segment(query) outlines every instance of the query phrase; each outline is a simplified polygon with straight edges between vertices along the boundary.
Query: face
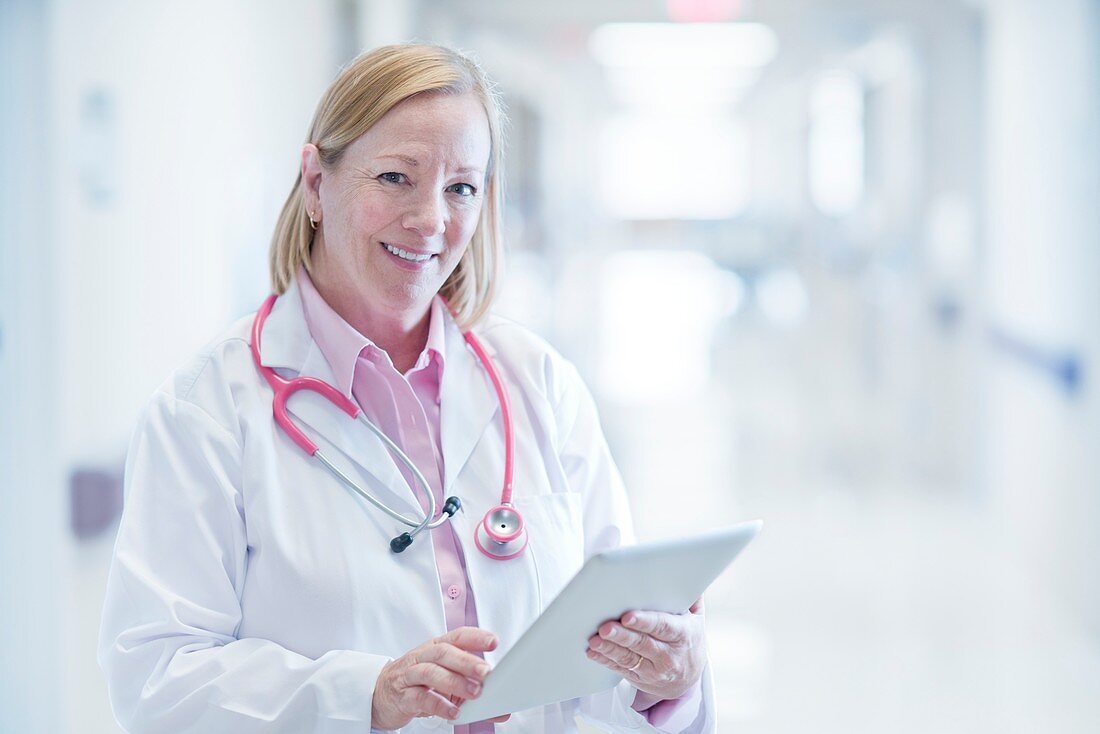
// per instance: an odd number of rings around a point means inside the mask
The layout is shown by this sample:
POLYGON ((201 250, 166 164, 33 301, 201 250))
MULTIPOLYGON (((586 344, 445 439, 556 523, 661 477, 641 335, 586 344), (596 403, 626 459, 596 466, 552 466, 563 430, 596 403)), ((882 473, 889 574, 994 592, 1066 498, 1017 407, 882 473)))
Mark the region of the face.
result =
POLYGON ((426 94, 404 100, 349 146, 334 170, 321 169, 315 145, 303 148, 303 177, 307 208, 319 222, 311 254, 322 294, 341 302, 345 308, 368 309, 374 315, 416 319, 426 313, 431 301, 458 264, 476 228, 483 203, 486 167, 490 156, 490 136, 486 113, 474 94, 455 96, 426 94))

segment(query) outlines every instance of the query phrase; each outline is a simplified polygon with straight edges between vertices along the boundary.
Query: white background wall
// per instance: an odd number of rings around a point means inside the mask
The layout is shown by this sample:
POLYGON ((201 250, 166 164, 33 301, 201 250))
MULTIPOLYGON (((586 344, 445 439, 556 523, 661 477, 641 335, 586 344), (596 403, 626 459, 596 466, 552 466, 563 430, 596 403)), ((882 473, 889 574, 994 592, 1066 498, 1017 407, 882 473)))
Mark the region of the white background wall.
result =
POLYGON ((1043 373, 997 355, 991 357, 985 405, 988 442, 984 459, 989 493, 1000 500, 1010 535, 1020 540, 1021 557, 1053 580, 1069 605, 1100 635, 1100 579, 1095 564, 1080 561, 1099 558, 1100 478, 1100 397, 1096 369, 1100 362, 1100 290, 1096 287, 1100 266, 1100 58, 1100 4, 1083 0, 1037 3, 1009 0, 990 4, 987 118, 989 134, 987 166, 988 197, 985 292, 990 324, 1009 335, 1032 344, 1055 357, 1066 354, 1077 358, 1084 369, 1080 389, 1067 395, 1043 373))
POLYGON ((50 125, 46 43, 49 25, 45 9, 32 2, 0 3, 0 196, 0 505, 0 692, 0 729, 14 731, 53 731, 62 727, 62 712, 57 705, 57 681, 65 646, 59 634, 64 614, 62 606, 67 537, 67 519, 62 488, 63 468, 56 430, 60 401, 55 393, 59 378, 54 273, 57 254, 52 246, 54 211, 50 197, 50 137, 42 133, 50 125))

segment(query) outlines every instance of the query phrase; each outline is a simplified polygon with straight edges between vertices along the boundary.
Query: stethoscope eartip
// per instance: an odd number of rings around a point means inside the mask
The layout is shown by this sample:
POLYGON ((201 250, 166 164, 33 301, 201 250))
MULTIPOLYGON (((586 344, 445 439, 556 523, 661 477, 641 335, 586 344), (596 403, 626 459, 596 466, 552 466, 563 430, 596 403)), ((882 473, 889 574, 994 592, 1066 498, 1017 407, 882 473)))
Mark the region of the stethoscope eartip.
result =
POLYGON ((413 538, 411 534, 406 532, 390 540, 390 548, 393 553, 401 553, 413 542, 413 538))
POLYGON ((460 498, 456 496, 451 496, 446 499, 442 512, 447 514, 448 516, 453 517, 457 511, 461 509, 462 504, 460 498))

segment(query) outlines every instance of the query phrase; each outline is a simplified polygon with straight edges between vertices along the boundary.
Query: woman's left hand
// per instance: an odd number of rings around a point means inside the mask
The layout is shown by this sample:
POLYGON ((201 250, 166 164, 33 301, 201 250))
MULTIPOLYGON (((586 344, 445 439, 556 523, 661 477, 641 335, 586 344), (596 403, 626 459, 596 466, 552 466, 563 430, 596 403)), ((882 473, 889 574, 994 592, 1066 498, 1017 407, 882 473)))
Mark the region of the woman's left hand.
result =
POLYGON ((622 675, 638 689, 662 699, 678 698, 699 680, 706 662, 703 598, 699 598, 687 613, 681 615, 650 611, 628 611, 617 621, 605 622, 589 640, 588 657, 622 675))

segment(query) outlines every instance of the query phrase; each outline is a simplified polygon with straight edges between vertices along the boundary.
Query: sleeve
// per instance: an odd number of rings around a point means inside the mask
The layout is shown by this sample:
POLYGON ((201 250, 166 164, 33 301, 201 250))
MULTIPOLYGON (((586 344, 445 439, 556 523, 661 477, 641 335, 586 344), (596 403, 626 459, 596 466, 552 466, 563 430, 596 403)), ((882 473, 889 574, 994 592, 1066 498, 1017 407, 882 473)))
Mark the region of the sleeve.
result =
POLYGON ((146 409, 132 438, 125 473, 125 504, 109 574, 97 658, 106 675, 111 703, 119 723, 129 732, 362 732, 369 729, 374 683, 389 658, 348 650, 333 650, 314 660, 265 639, 236 638, 242 617, 240 601, 247 565, 247 542, 241 490, 241 448, 234 435, 193 404, 158 391, 146 409))
MULTIPOLYGON (((571 486, 581 490, 584 524, 585 558, 606 549, 636 542, 625 487, 602 431, 594 399, 571 362, 564 362, 560 390, 555 416, 559 431, 559 456, 571 486)), ((624 679, 613 691, 588 697, 581 705, 581 718, 601 731, 627 731, 641 728, 671 734, 708 734, 716 731, 716 714, 710 668, 708 663, 697 686, 678 699, 651 704, 644 693, 638 704, 645 712, 635 711, 634 704, 640 691, 624 679)))

